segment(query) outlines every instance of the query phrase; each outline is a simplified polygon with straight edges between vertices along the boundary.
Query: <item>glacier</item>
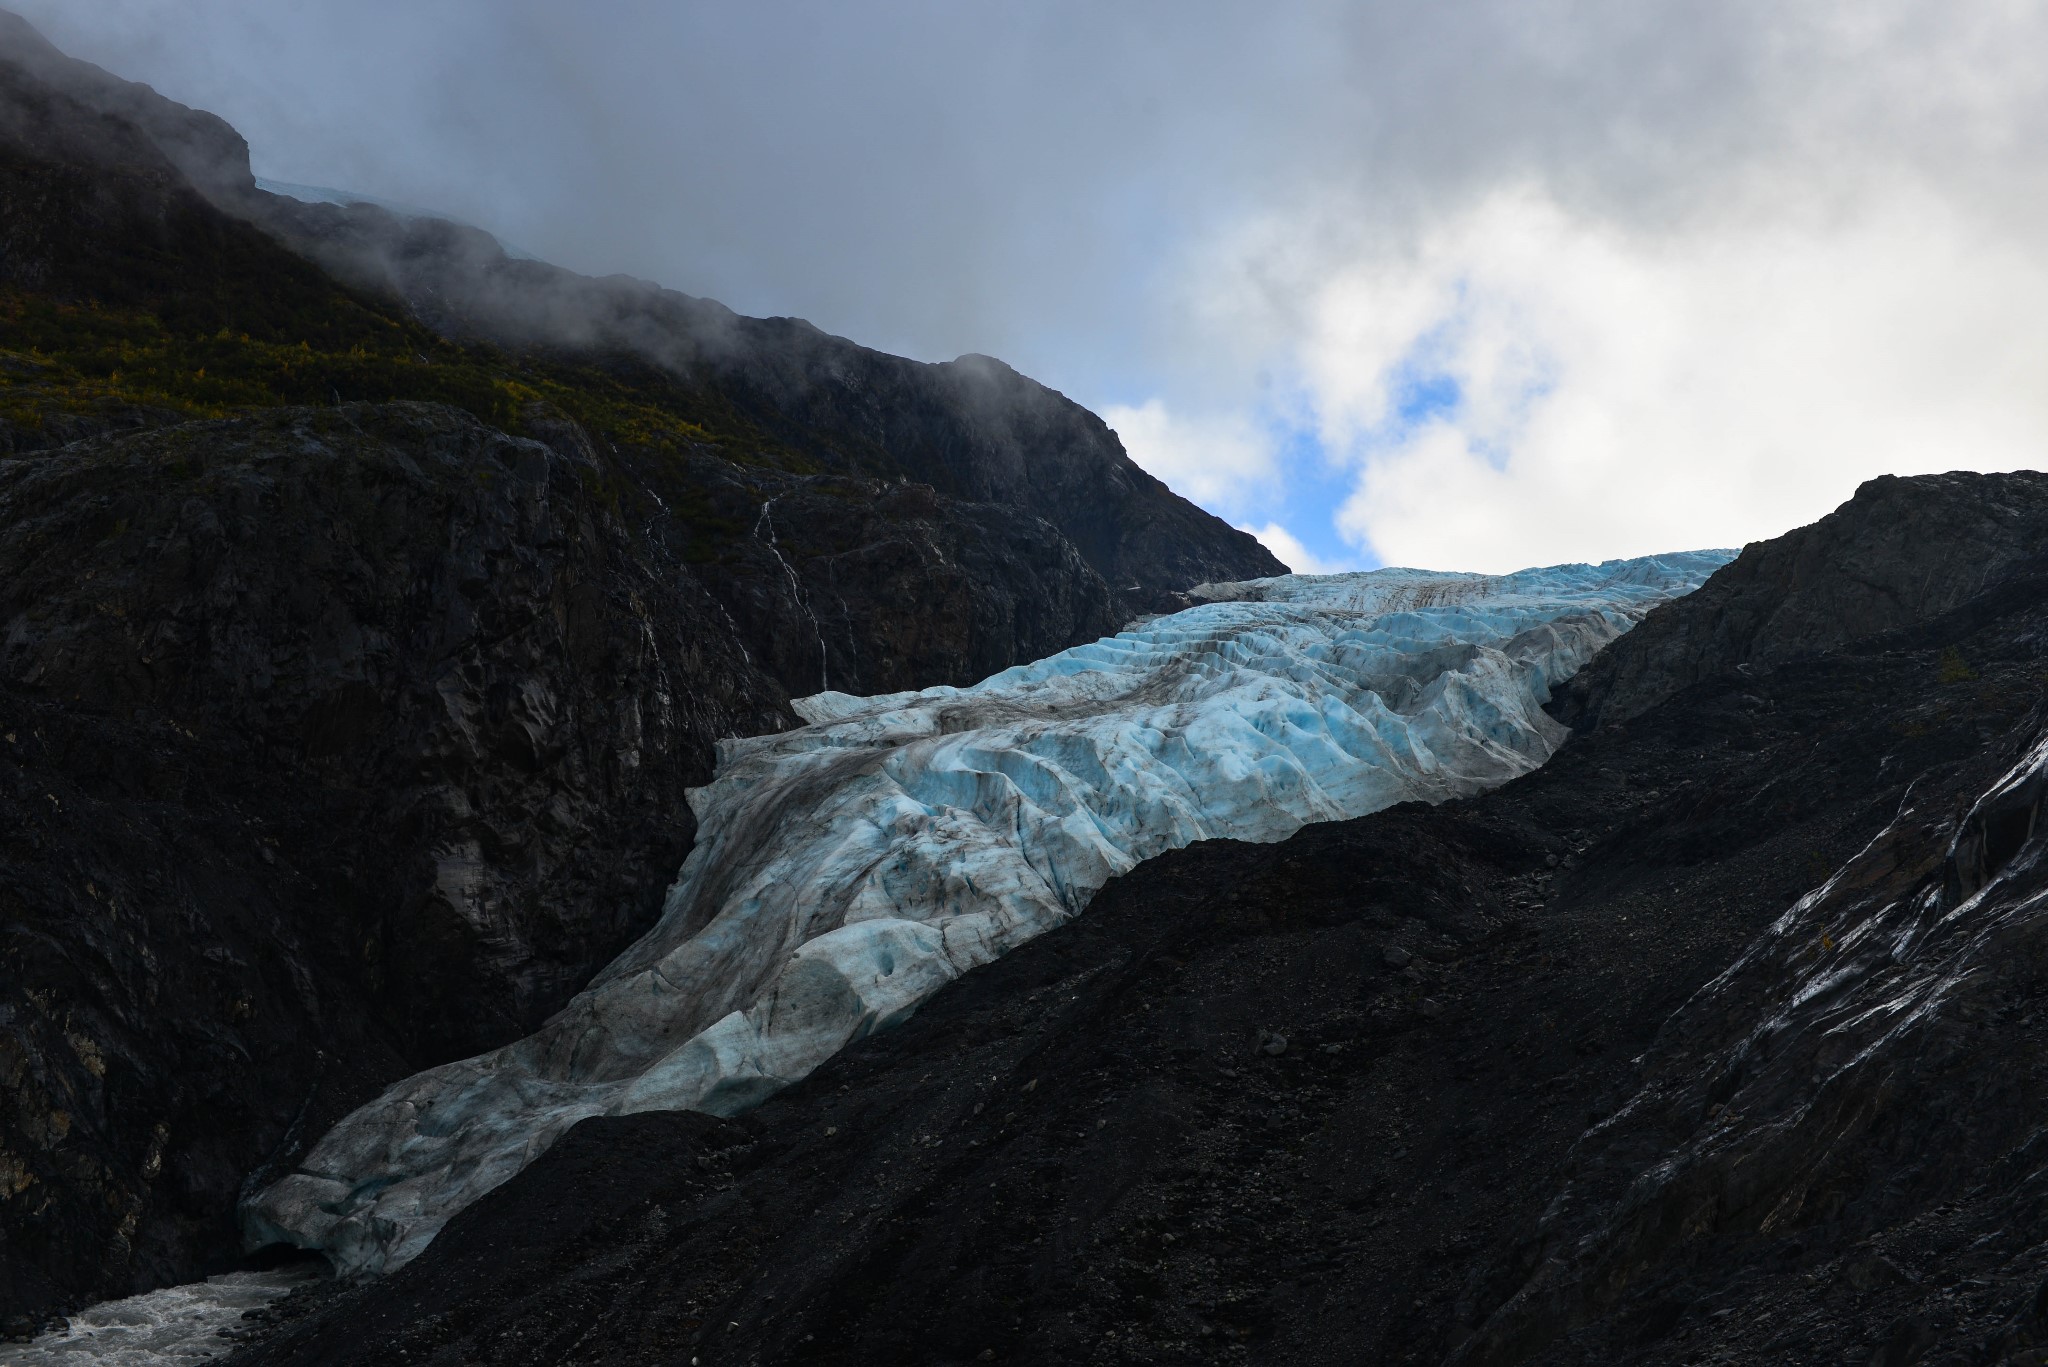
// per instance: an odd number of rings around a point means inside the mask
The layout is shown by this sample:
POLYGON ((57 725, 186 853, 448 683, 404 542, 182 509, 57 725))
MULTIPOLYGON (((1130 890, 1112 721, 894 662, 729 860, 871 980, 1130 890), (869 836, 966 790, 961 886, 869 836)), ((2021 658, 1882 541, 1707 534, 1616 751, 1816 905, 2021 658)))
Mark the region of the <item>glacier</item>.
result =
POLYGON ((1498 785, 1544 763, 1566 735, 1541 709, 1552 688, 1661 602, 1693 590, 1734 553, 1704 551, 1486 576, 1407 570, 1276 578, 1195 589, 1195 606, 973 684, 864 698, 827 691, 795 702, 800 728, 721 744, 714 781, 688 795, 700 832, 654 927, 531 1037, 403 1080, 346 1118, 242 1212, 251 1246, 281 1241, 321 1250, 342 1273, 380 1272, 414 1257, 457 1210, 509 1179, 582 1118, 665 1108, 736 1114, 807 1074, 850 1042, 903 1020, 944 984, 1081 912, 1101 886, 1146 859, 1206 838, 1277 842, 1309 822, 1357 817, 1406 800, 1441 801, 1498 785))

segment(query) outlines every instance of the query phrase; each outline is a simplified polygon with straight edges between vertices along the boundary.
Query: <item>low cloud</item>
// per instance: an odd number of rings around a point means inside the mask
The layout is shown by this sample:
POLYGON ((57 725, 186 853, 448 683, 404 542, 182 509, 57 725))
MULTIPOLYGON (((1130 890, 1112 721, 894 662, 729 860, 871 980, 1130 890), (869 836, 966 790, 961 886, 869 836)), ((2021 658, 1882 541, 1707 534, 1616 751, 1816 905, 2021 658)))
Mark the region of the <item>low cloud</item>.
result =
POLYGON ((1227 412, 1193 419, 1170 411, 1164 402, 1155 398, 1137 406, 1110 405, 1102 411, 1103 420, 1118 434, 1128 454, 1138 465, 1185 496, 1213 509, 1230 509, 1247 503, 1278 478, 1275 445, 1249 414, 1227 412))
POLYGON ((1327 444, 1355 463, 1356 487, 1336 516, 1345 539, 1391 563, 1490 570, 1748 541, 1824 515, 1861 480, 1880 473, 2027 467, 2048 453, 2048 263, 2040 251, 1923 195, 1884 193, 1843 222, 1830 214, 1702 223, 1683 231, 1644 232, 1570 212, 1538 192, 1506 191, 1434 232, 1416 255, 1393 266, 1371 259, 1335 275, 1319 296, 1298 359, 1327 444), (1404 419, 1397 395, 1415 390, 1419 374, 1443 402, 1404 419))
POLYGON ((1279 526, 1315 557, 1494 569, 1770 536, 1821 514, 1871 474, 2042 463, 2048 326, 2048 10, 2025 0, 1573 0, 1309 0, 1274 8, 1204 0, 1165 4, 746 6, 625 0, 597 17, 545 0, 305 0, 15 0, 61 44, 226 116, 250 137, 259 172, 436 205, 580 270, 630 272, 755 313, 795 313, 862 342, 930 360, 987 351, 1103 412, 1144 467, 1236 523, 1279 526))
POLYGON ((1237 528, 1254 536, 1294 573, 1311 575, 1340 573, 1361 568, 1357 561, 1345 559, 1326 559, 1313 553, 1288 529, 1276 522, 1268 522, 1263 527, 1243 526, 1237 528))
MULTIPOLYGON (((1490 570, 1750 541, 1818 518, 1874 475, 2048 464, 2047 168, 2026 150, 2048 134, 2048 77, 2021 54, 2048 40, 2048 12, 2006 4, 1960 12, 1895 2, 1869 7, 1802 5, 1724 29, 1727 79, 1683 121, 1668 106, 1616 104, 1607 134, 1509 157, 1396 213, 1344 187, 1245 215, 1179 261, 1180 309, 1190 332, 1257 348, 1328 460, 1348 468, 1348 494, 1334 501, 1334 533, 1368 561, 1490 570)), ((1287 518, 1311 545, 1320 530, 1287 518)))

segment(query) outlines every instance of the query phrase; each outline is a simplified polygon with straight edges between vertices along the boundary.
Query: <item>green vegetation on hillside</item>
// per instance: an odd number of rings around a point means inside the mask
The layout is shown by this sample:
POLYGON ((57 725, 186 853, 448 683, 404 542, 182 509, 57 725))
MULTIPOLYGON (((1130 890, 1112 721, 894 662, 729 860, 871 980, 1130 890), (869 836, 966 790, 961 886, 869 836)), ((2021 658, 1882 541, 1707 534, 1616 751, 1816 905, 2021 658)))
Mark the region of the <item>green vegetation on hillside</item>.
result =
POLYGON ((51 417, 145 408, 192 418, 221 417, 262 407, 407 400, 440 402, 464 409, 492 426, 519 433, 525 413, 539 402, 578 421, 600 442, 655 451, 707 444, 734 461, 808 471, 815 463, 769 438, 719 396, 634 359, 562 361, 544 357, 515 357, 486 346, 452 344, 419 326, 381 314, 336 291, 327 310, 288 340, 229 330, 196 333, 168 324, 154 309, 65 302, 8 289, 0 292, 0 422, 29 433, 42 429, 51 417))

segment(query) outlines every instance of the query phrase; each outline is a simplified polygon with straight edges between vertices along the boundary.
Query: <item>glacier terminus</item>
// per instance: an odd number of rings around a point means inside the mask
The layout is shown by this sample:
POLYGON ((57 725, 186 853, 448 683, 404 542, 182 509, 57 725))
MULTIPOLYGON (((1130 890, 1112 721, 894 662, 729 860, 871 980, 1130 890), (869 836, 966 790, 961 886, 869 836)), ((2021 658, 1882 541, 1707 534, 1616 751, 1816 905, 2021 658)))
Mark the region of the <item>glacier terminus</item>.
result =
POLYGON ((1541 709, 1551 689, 1660 603, 1693 590, 1734 553, 1703 551, 1485 576, 1394 569, 1201 586, 1191 607, 971 685, 863 698, 828 691, 796 702, 801 728, 723 743, 715 781, 690 794, 700 832, 654 928, 531 1037, 403 1080, 348 1117, 242 1211, 247 1240, 321 1249, 341 1272, 380 1272, 416 1256, 454 1213, 507 1180, 583 1118, 667 1108, 735 1115, 810 1072, 850 1042, 903 1020, 944 984, 1079 913, 1109 880, 1161 853, 1206 839, 1278 842, 1309 822, 1354 818, 1406 801, 1438 802, 1495 787, 1544 763, 1567 733, 1541 709))

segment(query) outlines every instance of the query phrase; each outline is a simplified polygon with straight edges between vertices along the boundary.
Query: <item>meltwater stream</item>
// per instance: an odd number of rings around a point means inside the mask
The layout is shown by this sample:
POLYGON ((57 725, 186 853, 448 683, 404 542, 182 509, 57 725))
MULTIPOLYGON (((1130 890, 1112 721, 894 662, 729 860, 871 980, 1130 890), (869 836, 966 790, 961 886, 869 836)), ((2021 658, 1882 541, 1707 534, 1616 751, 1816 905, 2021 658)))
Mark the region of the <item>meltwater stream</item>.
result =
POLYGON ((296 1287, 318 1280, 318 1275, 302 1264, 284 1269, 233 1273, 96 1305, 71 1318, 67 1326, 27 1344, 0 1345, 0 1365, 15 1367, 165 1367, 226 1356, 236 1345, 230 1334, 242 1327, 242 1313, 266 1305, 296 1287))
POLYGON ((863 698, 826 692, 796 702, 805 727, 722 744, 715 781, 689 794, 700 832, 657 925, 530 1038, 405 1079, 344 1120, 242 1213, 251 1245, 283 1241, 322 1251, 342 1273, 384 1271, 418 1254, 454 1213, 517 1173, 581 1118, 661 1108, 735 1114, 807 1074, 851 1041, 900 1021, 946 983, 1078 913, 1107 881, 1155 855, 1210 837, 1277 842, 1308 822, 1357 817, 1399 802, 1467 796, 1534 769, 1565 737, 1541 708, 1551 689, 1660 602, 1693 590, 1732 553, 1697 552, 1488 577, 1401 570, 1324 577, 1292 576, 1196 589, 1197 606, 967 686, 863 698))

